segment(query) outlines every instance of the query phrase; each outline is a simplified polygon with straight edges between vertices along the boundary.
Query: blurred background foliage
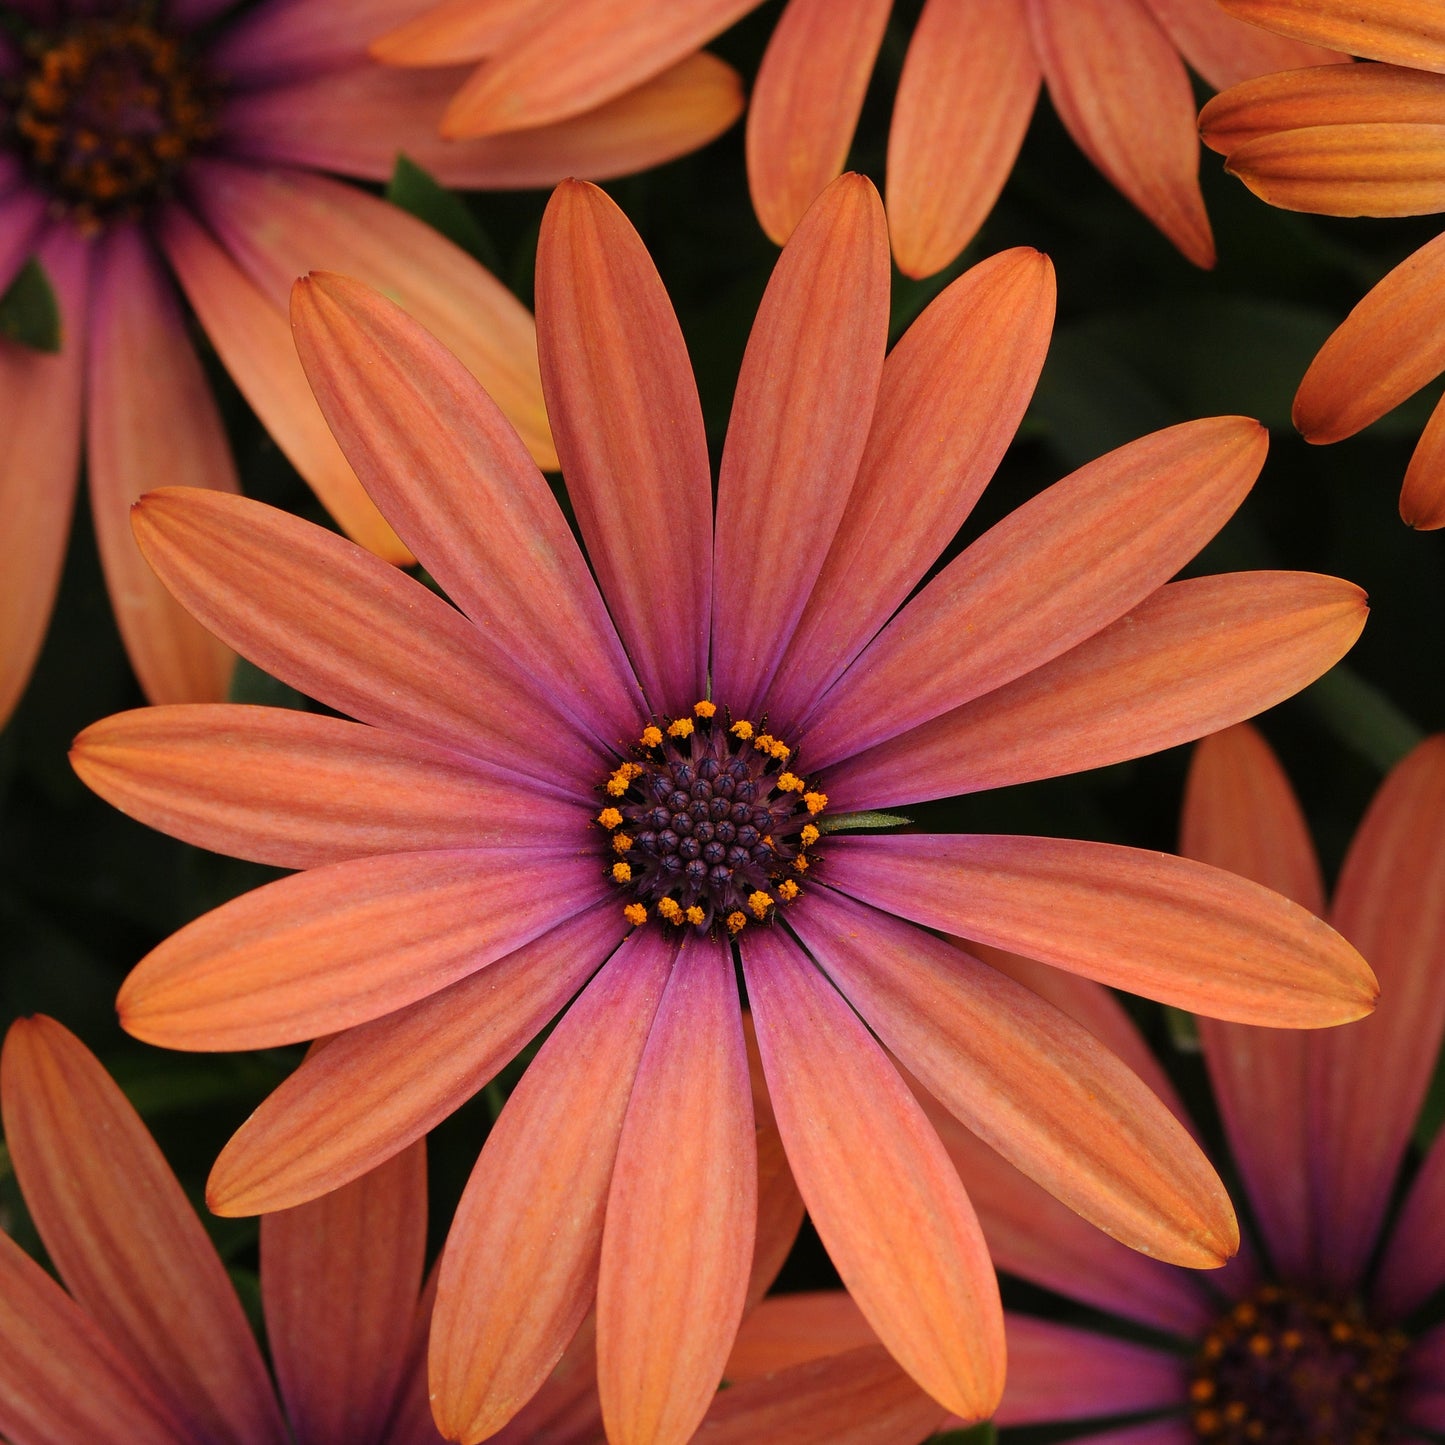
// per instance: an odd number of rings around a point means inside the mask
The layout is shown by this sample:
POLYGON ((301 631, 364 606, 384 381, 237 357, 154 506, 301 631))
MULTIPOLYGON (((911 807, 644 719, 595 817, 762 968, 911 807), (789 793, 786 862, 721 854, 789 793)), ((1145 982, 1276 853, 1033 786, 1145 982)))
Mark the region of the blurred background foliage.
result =
MULTIPOLYGON (((1370 284, 1438 229, 1435 221, 1335 221, 1271 211, 1223 173, 1217 157, 1204 152, 1201 177, 1221 256, 1212 274, 1195 270, 1096 174, 1042 100, 1016 170, 983 233, 953 269, 923 283, 896 278, 895 335, 963 267, 1008 246, 1033 245, 1052 256, 1059 280, 1058 322, 1044 375, 1019 436, 959 540, 961 544, 1074 467, 1141 434, 1191 417, 1236 412, 1261 418, 1271 429, 1270 455, 1255 492, 1190 570, 1290 567, 1346 576, 1370 593, 1373 617, 1346 665, 1261 721, 1301 794, 1330 877, 1383 771, 1424 733, 1445 724, 1445 537, 1408 531, 1395 505, 1411 447, 1440 388, 1435 385, 1356 438, 1326 449, 1307 446, 1289 427, 1290 398, 1314 351, 1370 284)), ((112 997, 130 966, 175 928, 271 876, 270 870, 193 850, 129 821, 82 788, 65 760, 70 737, 94 719, 143 703, 114 631, 82 502, 55 620, 28 695, 0 741, 0 1015, 46 1011, 79 1033, 123 1083, 198 1204, 207 1168, 230 1132, 300 1058, 300 1048, 237 1057, 169 1054, 128 1040, 115 1024, 112 997)), ((607 186, 642 233, 672 297, 691 351, 716 458, 750 321, 776 256, 751 214, 739 126, 706 150, 655 172, 607 186)), ((1172 849, 1188 749, 920 810, 931 828, 1045 833, 1172 849)), ((528 303, 543 192, 452 196, 402 162, 390 194, 474 252, 528 303)), ((207 356, 249 494, 321 521, 319 508, 211 356, 207 356)), ((432 1136, 435 1244, 520 1063, 432 1136)), ((881 183, 889 104, 916 5, 899 4, 850 163, 881 183)), ((1143 1004, 1134 1014, 1177 1075, 1211 1142, 1220 1139, 1187 1025, 1143 1004)), ((714 47, 751 78, 779 7, 769 3, 714 47)), ((253 1293, 255 1221, 209 1221, 245 1290, 253 1293)), ((806 1235, 783 1277, 785 1288, 830 1283, 827 1259, 806 1235)), ((246 665, 235 684, 238 700, 304 707, 305 700, 246 665)), ((0 1150, 0 1224, 37 1246, 0 1150)), ((1438 1080, 1420 1130, 1431 1135, 1445 1110, 1438 1080)), ((1063 1314, 1038 1291, 1008 1285, 1006 1295, 1063 1314)))

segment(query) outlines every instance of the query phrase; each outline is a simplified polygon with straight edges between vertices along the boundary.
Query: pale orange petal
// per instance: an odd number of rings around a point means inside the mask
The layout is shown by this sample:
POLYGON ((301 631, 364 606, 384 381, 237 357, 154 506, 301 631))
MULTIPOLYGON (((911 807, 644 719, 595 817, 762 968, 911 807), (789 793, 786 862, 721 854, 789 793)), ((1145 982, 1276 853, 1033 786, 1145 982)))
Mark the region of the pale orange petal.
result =
POLYGON ((559 0, 444 0, 435 4, 425 4, 421 13, 409 18, 370 44, 370 53, 387 65, 430 67, 475 61, 498 51, 530 24, 559 9, 559 0))
POLYGON ((835 0, 789 0, 772 33, 754 84, 746 128, 747 170, 754 207, 763 228, 777 245, 786 242, 820 192, 843 170, 893 0, 853 0, 841 16, 835 0))
POLYGON ((1222 7, 1237 18, 1284 35, 1344 52, 1420 69, 1445 70, 1445 17, 1435 0, 1369 0, 1365 5, 1356 0, 1218 0, 1222 7))
POLYGON ((264 1364, 231 1282, 208 1236, 139 1116, 86 1047, 57 1022, 41 1016, 12 1024, 0 1060, 0 1091, 7 1144, 31 1213, 51 1259, 68 1287, 137 1374, 185 1425, 189 1437, 237 1445, 282 1445, 286 1434, 264 1364))
POLYGON ((895 261, 906 276, 923 277, 952 262, 983 225, 1014 165, 1037 100, 1042 77, 1023 0, 927 0, 909 45, 899 82, 889 134, 885 194, 895 261))
POLYGON ((761 1302, 744 1320, 727 1363, 726 1378, 732 1383, 773 1373, 784 1368, 877 1343, 877 1338, 852 1297, 840 1289, 774 1295, 761 1302))
MULTIPOLYGON (((350 0, 342 7, 329 0, 288 0, 285 4, 254 7, 227 6, 232 12, 219 32, 208 36, 207 58, 226 79, 265 85, 293 72, 316 72, 355 62, 365 56, 370 39, 403 25, 434 4, 434 0, 350 0)), ((464 4, 495 3, 495 0, 460 0, 464 4)))
POLYGON ((1345 61, 1346 55, 1285 37, 1232 18, 1214 4, 1201 4, 1196 0, 1146 0, 1159 23, 1189 63, 1214 88, 1221 89, 1260 75, 1345 61))
POLYGON ((1401 493, 1399 507, 1401 517, 1409 525, 1419 530, 1436 530, 1445 526, 1445 399, 1437 403, 1410 459, 1401 493))

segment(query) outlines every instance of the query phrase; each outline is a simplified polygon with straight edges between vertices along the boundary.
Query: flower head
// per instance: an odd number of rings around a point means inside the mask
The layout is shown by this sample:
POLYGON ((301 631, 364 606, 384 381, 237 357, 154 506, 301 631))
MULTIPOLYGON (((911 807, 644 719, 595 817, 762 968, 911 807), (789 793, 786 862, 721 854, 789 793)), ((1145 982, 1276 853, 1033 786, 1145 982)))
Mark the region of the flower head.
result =
POLYGON ((1297 906, 1217 870, 1152 853, 1033 837, 840 836, 840 815, 1094 766, 1183 740, 1293 692, 1340 655, 1364 619, 1359 590, 1330 578, 1276 573, 1168 581, 1243 498, 1264 456, 1263 431, 1245 418, 1210 419, 1155 434, 1086 466, 993 527, 908 600, 983 488, 1026 405, 1052 325, 1052 270, 1034 251, 994 256, 951 285, 885 359, 890 267, 882 205, 866 180, 842 177, 786 246, 752 328, 714 498, 700 411, 675 317, 639 238, 600 190, 569 183, 550 202, 538 255, 539 348, 549 413, 591 571, 536 467, 472 376, 415 322, 356 282, 320 275, 298 285, 293 312, 302 361, 341 444, 383 510, 457 607, 340 539, 245 500, 177 490, 149 495, 135 513, 141 547, 188 608, 261 665, 357 721, 261 709, 170 708, 123 715, 86 730, 73 754, 82 777, 125 810, 206 846, 304 870, 202 917, 143 960, 121 991, 124 1024, 145 1039, 186 1048, 243 1048, 334 1034, 255 1115, 217 1163, 210 1200, 225 1213, 282 1207, 333 1187, 423 1133, 569 1003, 490 1133, 446 1247, 432 1341, 432 1384, 444 1432, 474 1441, 499 1428, 546 1376, 596 1297, 602 1409, 613 1441, 685 1441, 712 1395, 743 1305, 755 1212, 755 1122, 773 1117, 810 1214, 849 1288, 887 1347, 923 1387, 962 1416, 988 1413, 1002 1381, 1002 1327, 993 1276, 963 1187, 884 1049, 888 1048, 992 1143, 1095 1221, 1144 1250, 1191 1265, 1220 1263, 1236 1233, 1219 1181, 1167 1110, 1057 1009, 924 930, 963 932, 1175 1003, 1289 1027, 1341 1022, 1369 1011, 1374 982, 1349 946, 1297 906), (736 969, 745 980, 771 1103, 750 1096, 736 969))
MULTIPOLYGON (((1243 1445, 1381 1445, 1445 1427, 1445 1331, 1427 1308, 1445 1282, 1439 1219, 1445 1192, 1445 1133, 1429 1149, 1391 1225, 1385 1223, 1445 1026, 1445 994, 1439 964, 1445 933, 1445 737, 1422 743, 1386 779, 1349 848, 1328 917, 1369 956, 1382 978, 1382 1005, 1368 1021, 1345 1030, 1299 1035, 1200 1018, 1200 1040, 1223 1124, 1260 1234, 1207 1289, 1197 1276, 1125 1253, 1100 1235, 1083 1232, 1035 1187, 952 1129, 953 1156, 977 1183, 980 1217, 999 1264, 1063 1294, 1172 1337, 1172 1349, 1018 1315, 1009 1317, 1010 1374, 999 1423, 1083 1422, 1150 1411, 1150 1424, 1121 1424, 1110 1438, 1243 1445)), ((1193 856, 1243 873, 1322 910, 1325 890, 1303 817, 1277 760, 1257 732, 1242 725, 1200 743, 1189 777, 1182 845, 1193 856)), ((1069 978, 1054 996, 1150 1078, 1162 1073, 1122 1011, 1093 984, 1069 978)))
MULTIPOLYGON (((1287 35, 1335 45, 1382 63, 1266 75, 1228 90, 1210 102, 1200 117, 1205 142, 1226 157, 1226 168, 1269 204, 1286 209, 1338 216, 1406 216, 1445 211, 1445 30, 1439 6, 1428 0, 1350 3, 1329 0, 1304 8, 1271 0, 1221 0, 1227 10, 1287 35)), ((1295 424, 1310 442, 1330 443, 1352 435, 1385 414, 1445 369, 1445 240, 1442 235, 1406 258, 1369 291, 1320 349, 1301 382, 1292 408, 1295 424)), ((1414 528, 1445 527, 1445 404, 1434 411, 1407 469, 1400 498, 1401 516, 1414 528)))
POLYGON ((286 332, 286 300, 296 275, 329 265, 384 289, 443 337, 496 397, 541 465, 556 465, 536 372, 534 324, 523 306, 479 265, 417 219, 320 171, 383 180, 402 151, 452 183, 476 187, 550 184, 569 174, 607 175, 653 163, 705 141, 735 118, 741 103, 727 67, 650 89, 624 106, 531 133, 522 141, 443 145, 434 132, 453 79, 433 71, 404 74, 378 66, 365 53, 378 21, 327 0, 267 0, 231 17, 229 3, 59 0, 55 5, 12 5, 0 33, 0 292, 34 253, 56 289, 63 335, 58 356, 0 341, 0 518, 11 546, 0 616, 0 723, 16 704, 38 653, 58 581, 84 440, 94 522, 120 630, 142 685, 153 701, 183 701, 224 696, 233 657, 171 601, 134 549, 127 507, 143 487, 161 482, 238 490, 223 423, 190 338, 175 281, 248 401, 338 522, 358 541, 395 562, 410 556, 362 490, 318 415, 286 332))

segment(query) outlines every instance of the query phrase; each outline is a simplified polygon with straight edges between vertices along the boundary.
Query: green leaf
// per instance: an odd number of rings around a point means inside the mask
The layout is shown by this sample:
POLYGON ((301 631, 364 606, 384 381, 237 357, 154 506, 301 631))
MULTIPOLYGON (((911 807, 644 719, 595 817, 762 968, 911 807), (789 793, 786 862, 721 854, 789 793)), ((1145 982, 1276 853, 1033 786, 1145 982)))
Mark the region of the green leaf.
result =
POLYGON ((56 354, 61 349, 62 337, 60 310, 54 289, 39 262, 32 258, 26 262, 0 300, 0 336, 39 351, 56 354))
POLYGON ((424 222, 463 249, 495 274, 501 268, 495 247, 467 204, 404 154, 399 154, 386 193, 387 199, 424 222))
POLYGON ((822 817, 816 820, 816 825, 823 834, 870 828, 892 828, 912 823, 913 819, 902 815, 871 811, 860 811, 822 817))
POLYGON ((949 1432, 932 1437, 933 1445, 995 1445, 997 1433, 992 1421, 986 1421, 968 1429, 949 1432))
POLYGON ((1386 772, 1424 739, 1425 732, 1399 709, 1389 697, 1358 674, 1347 663, 1337 665, 1301 693, 1301 698, 1306 701, 1335 736, 1382 772, 1386 772))

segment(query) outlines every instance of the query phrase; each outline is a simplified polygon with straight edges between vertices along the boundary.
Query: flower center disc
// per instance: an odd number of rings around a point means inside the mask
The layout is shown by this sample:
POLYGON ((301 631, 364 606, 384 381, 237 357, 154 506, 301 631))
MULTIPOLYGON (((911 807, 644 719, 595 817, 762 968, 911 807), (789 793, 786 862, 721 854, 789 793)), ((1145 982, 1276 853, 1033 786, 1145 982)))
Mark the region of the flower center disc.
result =
POLYGON ((735 935, 751 922, 767 922, 798 897, 812 861, 806 852, 821 836, 814 819, 826 807, 827 797, 789 767, 792 748, 748 722, 724 717, 713 703, 703 701, 687 716, 646 727, 633 750, 633 759, 621 764, 602 786, 607 800, 597 820, 611 835, 610 875, 629 898, 623 912, 635 926, 654 914, 665 923, 707 931, 719 923, 735 935))
POLYGON ((1193 1426, 1198 1439, 1218 1445, 1380 1445, 1398 1438, 1393 1427, 1400 1362, 1407 1341, 1400 1332, 1375 1329, 1357 1308, 1318 1300, 1293 1289, 1268 1284, 1236 1306, 1213 1327, 1195 1360, 1190 1392, 1193 1426))
POLYGON ((166 193, 185 160, 214 133, 215 90, 178 39, 140 20, 105 18, 78 21, 60 33, 33 37, 25 47, 25 67, 14 87, 11 126, 35 177, 80 224, 91 226, 138 215, 143 206, 166 193))

